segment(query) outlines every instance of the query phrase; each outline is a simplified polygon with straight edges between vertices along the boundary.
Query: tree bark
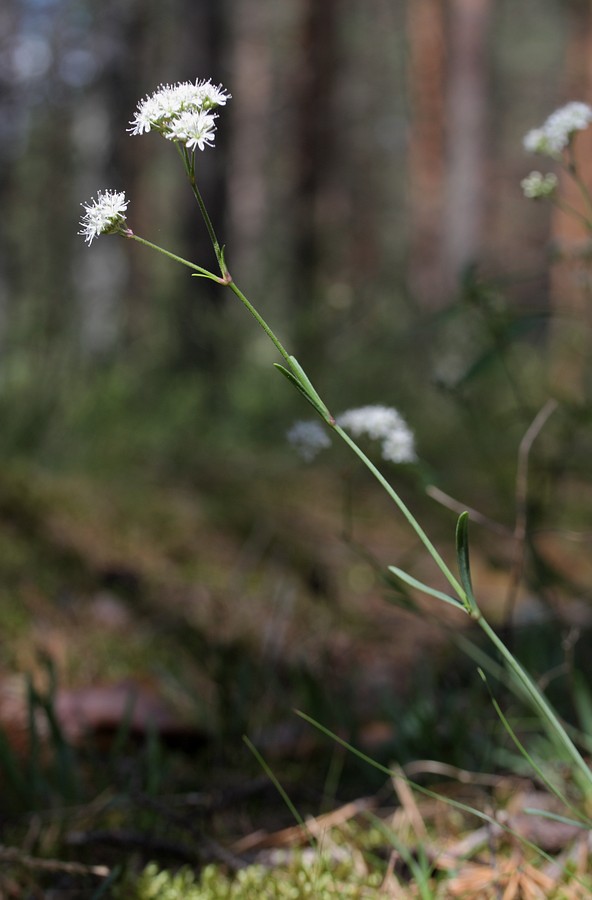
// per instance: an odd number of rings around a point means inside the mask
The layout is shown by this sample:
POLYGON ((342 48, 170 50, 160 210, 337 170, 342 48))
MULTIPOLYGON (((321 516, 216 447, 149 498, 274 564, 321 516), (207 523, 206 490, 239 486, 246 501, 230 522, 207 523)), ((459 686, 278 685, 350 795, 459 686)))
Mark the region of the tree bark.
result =
POLYGON ((447 182, 444 214, 443 249, 445 264, 445 284, 452 291, 465 270, 477 261, 483 250, 486 195, 488 112, 490 106, 488 68, 488 46, 493 0, 450 0, 449 7, 450 21, 449 64, 447 94, 447 182))
POLYGON ((338 57, 337 26, 340 0, 305 0, 298 39, 298 50, 294 63, 294 177, 291 208, 293 244, 290 286, 293 306, 296 314, 292 339, 296 355, 308 371, 313 372, 323 357, 324 338, 320 312, 322 275, 320 271, 324 192, 330 180, 336 130, 333 118, 333 92, 338 57))
MULTIPOLYGON (((552 245, 555 257, 550 276, 550 298, 552 314, 550 382, 554 393, 569 402, 578 404, 585 402, 587 390, 586 379, 589 375, 589 361, 592 350, 592 269, 591 260, 592 244, 589 229, 574 216, 555 208, 552 216, 551 227, 552 245)), ((592 96, 592 6, 588 2, 570 4, 570 28, 566 50, 565 87, 563 93, 567 100, 577 99, 590 100, 592 96)), ((583 132, 577 133, 573 142, 573 161, 581 178, 588 186, 592 187, 592 126, 583 132)), ((575 181, 565 171, 560 175, 559 200, 590 219, 590 212, 575 181)))
POLYGON ((420 306, 429 308, 442 303, 442 221, 444 190, 444 168, 445 146, 444 141, 445 71, 446 67, 444 5, 443 0, 409 0, 407 23, 409 56, 408 69, 410 120, 408 151, 410 238, 409 245, 409 285, 420 306))

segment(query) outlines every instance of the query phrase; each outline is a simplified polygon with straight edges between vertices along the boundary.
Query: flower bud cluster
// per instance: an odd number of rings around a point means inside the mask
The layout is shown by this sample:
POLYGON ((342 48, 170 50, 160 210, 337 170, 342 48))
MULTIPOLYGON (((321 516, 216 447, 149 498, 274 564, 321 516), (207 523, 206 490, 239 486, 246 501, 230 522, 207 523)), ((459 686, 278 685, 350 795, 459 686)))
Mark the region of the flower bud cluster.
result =
POLYGON ((557 189, 558 181, 557 176, 551 172, 544 175, 538 171, 533 171, 521 181, 521 186, 525 197, 529 199, 538 199, 547 198, 553 195, 557 189))

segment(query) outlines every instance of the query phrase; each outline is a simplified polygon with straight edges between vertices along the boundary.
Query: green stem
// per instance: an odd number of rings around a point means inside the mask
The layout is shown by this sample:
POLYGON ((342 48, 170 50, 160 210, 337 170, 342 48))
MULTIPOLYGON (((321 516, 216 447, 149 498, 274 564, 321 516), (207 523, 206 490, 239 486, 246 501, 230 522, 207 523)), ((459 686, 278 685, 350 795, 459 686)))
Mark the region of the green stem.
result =
POLYGON ((193 193, 196 199, 218 262, 223 280, 229 279, 229 273, 224 260, 224 254, 219 242, 212 222, 200 192, 197 186, 195 171, 195 153, 187 151, 185 145, 175 142, 178 151, 181 158, 193 193))
POLYGON ((234 282, 231 280, 226 284, 240 300, 255 319, 263 330, 273 343, 286 362, 287 362, 291 369, 293 368, 293 362, 289 354, 267 323, 234 282))
POLYGON ((563 212, 576 218, 586 226, 588 230, 592 230, 592 221, 589 219, 569 204, 563 202, 553 198, 552 203, 563 212))
MULTIPOLYGON (((357 455, 383 487, 398 507, 417 534, 424 545, 447 580, 464 604, 468 603, 466 593, 417 521, 403 501, 377 468, 346 432, 337 425, 333 425, 334 430, 357 455)), ((293 361, 285 348, 263 318, 234 282, 230 280, 227 285, 241 301, 271 340, 293 372, 293 361)))
POLYGON ((219 243, 212 223, 197 185, 193 168, 192 170, 189 179, 192 190, 197 201, 209 235, 221 272, 222 277, 225 278, 229 275, 224 259, 223 251, 219 243))
MULTIPOLYGON (((584 180, 579 175, 572 146, 570 146, 569 157, 569 162, 567 163, 566 168, 569 174, 573 179, 578 187, 584 199, 584 201, 590 215, 592 215, 592 196, 588 187, 584 180)), ((586 220, 589 229, 590 227, 590 221, 586 220)))
POLYGON ((420 539, 437 565, 464 605, 468 608, 468 599, 462 586, 450 570, 441 556, 404 502, 377 468, 352 439, 339 425, 334 425, 334 430, 355 453, 378 481, 398 507, 420 539))
POLYGON ((206 269, 199 266, 177 255, 172 253, 157 245, 145 239, 138 236, 129 229, 121 232, 123 236, 133 240, 143 245, 155 250, 176 262, 194 270, 200 274, 210 278, 215 281, 220 282, 220 278, 206 269))
POLYGON ((577 769, 583 776, 590 792, 592 793, 592 772, 568 735, 556 714, 542 693, 525 670, 482 615, 479 612, 475 618, 478 624, 501 655, 518 680, 528 698, 541 717, 559 738, 564 748, 577 769))

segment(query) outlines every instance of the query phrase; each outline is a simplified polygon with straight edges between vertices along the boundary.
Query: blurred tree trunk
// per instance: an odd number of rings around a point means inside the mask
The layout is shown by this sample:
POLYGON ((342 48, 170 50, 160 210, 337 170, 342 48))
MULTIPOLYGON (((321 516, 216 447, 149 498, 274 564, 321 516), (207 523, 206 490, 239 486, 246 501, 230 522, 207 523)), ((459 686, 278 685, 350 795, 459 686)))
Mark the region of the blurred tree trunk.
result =
MULTIPOLYGON (((551 271, 550 287, 553 322, 551 337, 551 384, 555 393, 570 402, 581 403, 586 400, 586 378, 590 378, 590 361, 592 350, 592 273, 591 256, 592 244, 589 231, 581 221, 555 207, 552 218, 552 242, 555 258, 551 271)), ((562 93, 567 100, 592 100, 592 5, 587 1, 569 3, 570 26, 565 56, 565 81, 562 93)), ((592 127, 576 135, 573 144, 573 159, 579 174, 588 186, 592 186, 592 127)), ((565 171, 560 174, 560 201, 590 218, 590 213, 575 182, 565 171)))
MULTIPOLYGON (((207 404, 217 410, 223 400, 223 371, 229 364, 228 347, 221 313, 229 293, 206 279, 184 281, 174 300, 174 330, 176 341, 176 364, 178 368, 203 370, 209 377, 205 380, 207 404)), ((180 0, 173 48, 169 48, 168 58, 176 60, 178 74, 173 80, 211 79, 215 84, 222 83, 228 88, 226 60, 232 57, 230 38, 228 3, 223 0, 198 4, 191 0, 180 0)), ((229 129, 228 106, 220 110, 215 150, 196 151, 196 172, 199 188, 221 245, 226 244, 227 154, 229 129)), ((181 255, 217 272, 217 261, 196 202, 179 166, 178 184, 182 192, 179 196, 181 229, 180 238, 181 255)))
POLYGON ((410 232, 409 265, 409 281, 411 289, 420 304, 429 308, 440 304, 442 288, 442 220, 444 193, 444 160, 445 53, 444 0, 409 0, 407 17, 409 102, 411 115, 408 152, 410 232))
MULTIPOLYGON (((24 103, 14 102, 7 80, 0 84, 0 192, 4 213, 4 227, 0 227, 0 349, 4 348, 10 321, 10 293, 19 296, 19 274, 15 265, 17 241, 17 230, 14 226, 14 218, 6 214, 7 210, 19 208, 13 198, 13 182, 14 150, 23 121, 27 113, 24 103), (8 228, 6 223, 12 219, 14 227, 8 228)), ((8 0, 0 5, 0 33, 6 46, 15 47, 19 22, 19 10, 17 0, 8 0)))
MULTIPOLYGON (((164 16, 159 0, 132 0, 108 18, 117 38, 105 86, 115 133, 109 168, 116 172, 115 186, 124 185, 130 202, 129 219, 135 233, 159 243, 159 233, 167 234, 166 246, 181 256, 215 270, 216 262, 199 210, 172 145, 153 135, 130 137, 125 130, 139 100, 163 84, 209 77, 216 83, 226 81, 220 62, 226 54, 226 2, 193 3, 189 0, 173 0, 164 16)), ((152 369, 199 369, 213 374, 203 381, 206 398, 215 406, 218 402, 219 371, 225 350, 220 339, 219 309, 225 292, 204 280, 197 281, 185 270, 140 247, 126 242, 125 247, 129 268, 125 295, 124 340, 147 358, 152 369)), ((196 151, 198 183, 221 242, 224 238, 226 121, 222 110, 215 150, 196 151)))
POLYGON ((477 262, 483 249, 486 202, 486 189, 488 133, 488 114, 492 104, 489 94, 489 56, 490 28, 493 5, 492 0, 449 0, 449 56, 447 98, 447 178, 444 214, 443 249, 446 270, 445 283, 451 291, 467 267, 477 262))
MULTIPOLYGON (((156 0, 144 3, 134 0, 125 5, 110 0, 94 11, 92 22, 95 51, 100 74, 93 86, 84 93, 82 103, 75 116, 74 141, 79 161, 77 169, 80 196, 86 199, 96 195, 97 189, 125 190, 130 206, 128 212, 130 223, 137 234, 149 238, 154 236, 151 192, 147 177, 154 147, 149 138, 131 138, 126 129, 141 96, 157 87, 156 77, 160 66, 159 47, 164 43, 162 31, 155 26, 161 9, 156 0)), ((155 328, 153 304, 147 302, 152 286, 153 260, 138 247, 128 242, 109 240, 93 243, 92 255, 80 248, 77 276, 85 286, 80 293, 79 340, 83 356, 105 355, 113 352, 119 345, 140 347, 155 328)))
POLYGON ((428 309, 438 308, 447 302, 464 270, 477 259, 483 247, 487 148, 487 117, 490 104, 488 93, 488 43, 493 0, 409 0, 408 11, 409 70, 411 118, 409 150, 410 204, 411 229, 409 271, 410 285, 420 304, 428 309))
POLYGON ((271 115, 271 73, 272 67, 270 34, 272 26, 270 4, 254 0, 236 0, 231 24, 232 30, 233 59, 231 80, 233 94, 231 143, 229 147, 228 176, 229 211, 228 216, 229 267, 239 280, 258 293, 259 284, 253 283, 262 270, 265 220, 268 206, 269 181, 268 174, 271 115))
POLYGON ((323 320, 322 273, 320 269, 323 239, 330 240, 323 228, 328 200, 326 194, 330 182, 338 130, 335 122, 333 97, 338 55, 337 31, 340 7, 339 0, 303 0, 293 75, 293 104, 295 113, 293 158, 294 174, 293 190, 289 213, 292 220, 293 250, 288 288, 295 314, 292 338, 295 354, 312 376, 322 363, 325 343, 323 320))

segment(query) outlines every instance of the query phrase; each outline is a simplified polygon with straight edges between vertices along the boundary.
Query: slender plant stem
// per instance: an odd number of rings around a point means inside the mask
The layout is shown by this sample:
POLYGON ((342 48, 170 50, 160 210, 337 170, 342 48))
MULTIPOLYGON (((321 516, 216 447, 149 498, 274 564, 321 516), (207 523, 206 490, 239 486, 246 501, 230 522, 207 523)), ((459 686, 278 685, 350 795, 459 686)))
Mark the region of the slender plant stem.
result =
POLYGON ((570 205, 562 201, 553 198, 552 202, 554 206, 563 212, 574 217, 584 224, 589 231, 592 226, 591 220, 570 205))
POLYGON ((219 265, 222 277, 226 282, 229 278, 229 273, 224 260, 224 254, 219 242, 212 222, 200 192, 197 186, 195 171, 195 152, 187 150, 186 146, 181 142, 175 140, 175 145, 181 159, 193 193, 196 199, 219 265))
POLYGON ((228 271, 225 263, 222 249, 219 243, 212 223, 197 185, 193 169, 189 177, 191 187, 200 209, 203 218, 219 264, 221 272, 223 278, 228 276, 228 271))
POLYGON ((125 230, 122 235, 141 244, 155 250, 176 262, 194 270, 200 274, 209 278, 220 283, 220 278, 206 269, 199 266, 177 255, 172 253, 157 245, 145 239, 140 237, 129 230, 125 230))
MULTIPOLYGON (((566 167, 569 174, 573 179, 578 187, 583 197, 584 201, 590 215, 592 215, 592 196, 588 187, 579 174, 578 171, 574 153, 573 146, 570 145, 570 149, 569 154, 570 158, 566 167)), ((588 228, 591 227, 589 219, 587 221, 588 228)))
POLYGON ((588 794, 592 793, 592 772, 568 735, 556 714, 542 693, 515 657, 483 616, 479 614, 476 618, 478 624, 501 655, 518 680, 528 698, 542 718, 559 738, 564 748, 577 769, 584 777, 588 794))
POLYGON ((338 425, 334 425, 334 430, 354 452, 379 482, 398 507, 414 530, 450 584, 464 604, 468 604, 466 593, 459 582, 450 570, 435 547, 401 498, 378 469, 345 431, 338 425))
POLYGON ((527 530, 529 459, 532 446, 548 419, 557 408, 558 404, 556 400, 550 398, 544 405, 538 413, 525 433, 519 445, 515 495, 516 517, 513 535, 513 548, 509 587, 504 607, 503 620, 509 628, 513 629, 513 616, 524 567, 525 547, 527 535, 527 530))
POLYGON ((240 300, 255 319, 266 334, 268 336, 284 359, 289 365, 291 369, 293 365, 292 359, 288 352, 267 323, 234 282, 231 280, 226 284, 230 289, 240 300))

